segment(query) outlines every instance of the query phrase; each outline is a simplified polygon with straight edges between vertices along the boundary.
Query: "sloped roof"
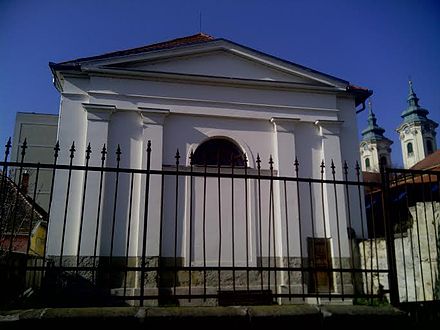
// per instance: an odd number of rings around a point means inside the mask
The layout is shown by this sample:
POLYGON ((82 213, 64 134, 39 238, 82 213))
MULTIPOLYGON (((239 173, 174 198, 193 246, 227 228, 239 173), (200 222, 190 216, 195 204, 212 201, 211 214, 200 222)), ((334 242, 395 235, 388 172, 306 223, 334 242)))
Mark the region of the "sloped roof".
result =
POLYGON ((417 170, 439 170, 440 172, 440 150, 438 150, 433 153, 429 155, 411 167, 410 169, 417 170))
POLYGON ((194 44, 207 42, 216 39, 209 35, 202 33, 198 33, 198 34, 182 37, 162 42, 139 47, 123 50, 111 52, 100 55, 88 57, 80 58, 74 60, 58 63, 63 64, 79 62, 87 61, 92 60, 104 59, 114 57, 138 54, 154 50, 160 50, 173 48, 181 46, 194 44))
POLYGON ((95 56, 80 58, 63 62, 57 63, 50 62, 49 65, 55 76, 55 71, 64 69, 71 70, 77 70, 81 71, 81 64, 88 61, 102 60, 145 53, 153 51, 172 49, 185 46, 221 41, 227 42, 231 44, 239 46, 252 52, 258 53, 274 60, 283 62, 289 65, 292 65, 308 73, 317 74, 346 85, 346 91, 355 96, 356 106, 359 104, 364 102, 368 97, 372 95, 372 91, 363 87, 352 85, 347 81, 337 77, 285 60, 269 54, 264 53, 246 46, 241 45, 226 39, 220 38, 215 38, 210 35, 202 33, 191 35, 166 41, 130 49, 117 51, 95 56))

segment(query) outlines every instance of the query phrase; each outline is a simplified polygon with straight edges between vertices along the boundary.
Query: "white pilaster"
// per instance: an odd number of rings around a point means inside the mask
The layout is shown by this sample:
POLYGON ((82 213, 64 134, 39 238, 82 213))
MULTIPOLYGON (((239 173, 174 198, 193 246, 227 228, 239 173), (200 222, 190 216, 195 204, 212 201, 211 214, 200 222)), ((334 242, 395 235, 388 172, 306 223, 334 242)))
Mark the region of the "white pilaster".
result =
MULTIPOLYGON (((297 201, 297 196, 296 183, 291 182, 287 182, 284 190, 284 184, 274 180, 274 192, 276 224, 278 240, 277 252, 284 257, 295 257, 299 256, 300 246, 300 241, 298 217, 298 208, 289 207, 289 205, 296 205, 297 201), (287 220, 286 217, 286 203, 287 205, 287 220), (289 244, 289 251, 286 251, 289 244), (287 245, 287 239, 290 241, 287 245)), ((295 126, 298 125, 299 119, 273 117, 271 120, 274 126, 274 167, 278 172, 278 176, 288 176, 290 177, 295 175, 295 168, 294 166, 296 154, 295 141, 295 126)))
MULTIPOLYGON (((95 239, 97 248, 96 254, 100 256, 100 242, 102 221, 103 199, 105 192, 105 173, 103 176, 101 194, 101 200, 99 200, 100 195, 99 186, 100 188, 101 173, 96 171, 88 171, 87 176, 84 203, 84 210, 80 218, 82 225, 79 254, 83 256, 93 256, 95 252, 95 239), (98 207, 101 202, 99 215, 98 212, 98 207)), ((91 150, 89 166, 100 167, 102 163, 102 152, 104 145, 108 148, 108 141, 109 123, 112 115, 116 110, 115 106, 83 103, 83 106, 87 113, 87 136, 85 141, 86 145, 90 142, 91 150)))
MULTIPOLYGON (((332 254, 334 258, 345 257, 350 257, 347 233, 347 223, 346 200, 344 191, 345 187, 341 184, 323 183, 324 203, 324 211, 326 226, 326 231, 323 237, 331 238, 332 246, 332 254), (339 234, 340 242, 338 239, 339 234)), ((335 168, 335 180, 343 180, 343 161, 341 157, 340 146, 340 130, 343 122, 339 121, 317 121, 316 124, 319 129, 320 134, 322 138, 322 156, 325 166, 323 179, 328 180, 333 180, 333 177, 331 165, 333 160, 335 168)))
MULTIPOLYGON (((161 216, 161 203, 162 179, 160 175, 155 175, 151 174, 149 184, 148 209, 147 217, 145 217, 145 209, 146 175, 142 175, 140 197, 140 208, 138 230, 138 255, 142 256, 144 225, 147 220, 146 253, 147 256, 159 256, 159 247, 161 216)), ((143 129, 142 132, 142 169, 146 170, 148 157, 147 148, 147 142, 151 140, 150 170, 162 170, 163 158, 163 125, 166 117, 169 113, 168 110, 145 108, 139 108, 142 120, 143 129)))
MULTIPOLYGON (((58 170, 55 175, 52 204, 51 204, 46 253, 50 256, 58 256, 62 253, 65 256, 71 256, 76 254, 80 221, 82 188, 84 173, 81 171, 72 171, 69 184, 69 171, 63 170, 58 170)), ((84 165, 85 156, 84 158, 87 118, 81 103, 86 102, 88 97, 86 95, 62 93, 60 106, 60 115, 58 131, 58 137, 60 145, 60 150, 58 160, 58 164, 68 165, 70 162, 70 147, 74 141, 76 151, 75 151, 72 165, 84 165)))

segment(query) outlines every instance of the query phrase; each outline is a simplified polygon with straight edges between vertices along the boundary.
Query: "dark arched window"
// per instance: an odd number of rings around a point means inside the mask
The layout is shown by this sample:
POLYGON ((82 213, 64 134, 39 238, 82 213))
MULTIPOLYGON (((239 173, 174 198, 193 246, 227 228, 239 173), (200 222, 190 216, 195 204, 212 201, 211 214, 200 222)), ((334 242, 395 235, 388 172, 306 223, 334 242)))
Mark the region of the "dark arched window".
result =
POLYGON ((434 151, 432 140, 428 139, 426 142, 427 150, 427 154, 430 154, 434 152, 434 151))
POLYGON ((407 145, 407 152, 408 156, 411 156, 413 153, 413 145, 410 141, 407 145))
POLYGON ((367 158, 365 160, 365 165, 366 169, 370 169, 370 160, 371 159, 367 158))
POLYGON ((244 155, 238 146, 229 140, 224 138, 212 138, 202 143, 196 150, 193 155, 192 161, 193 165, 197 165, 204 166, 205 164, 209 166, 232 166, 232 164, 237 167, 243 167, 245 164, 244 159, 244 155))
POLYGON ((387 160, 386 156, 381 156, 380 159, 380 165, 383 166, 387 167, 388 166, 387 161, 387 160))

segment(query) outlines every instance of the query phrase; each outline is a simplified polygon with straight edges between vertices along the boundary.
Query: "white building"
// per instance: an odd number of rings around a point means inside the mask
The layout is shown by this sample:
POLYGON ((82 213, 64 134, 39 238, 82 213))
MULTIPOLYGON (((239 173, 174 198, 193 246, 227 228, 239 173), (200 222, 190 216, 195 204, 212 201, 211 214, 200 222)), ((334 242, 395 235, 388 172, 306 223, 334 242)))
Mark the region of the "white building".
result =
MULTIPOLYGON (((274 173, 278 176, 293 176, 295 156, 299 161, 301 177, 332 179, 331 161, 336 165, 336 179, 343 179, 342 165, 345 160, 352 168, 358 159, 356 110, 373 92, 352 85, 346 81, 263 53, 224 39, 215 39, 202 33, 153 45, 50 65, 61 100, 58 138, 61 146, 59 164, 68 164, 71 159, 67 150, 74 140, 76 150, 73 165, 85 165, 85 151, 89 142, 93 146, 89 166, 101 166, 101 147, 107 145, 106 166, 117 166, 115 152, 119 144, 121 151, 120 168, 147 169, 147 141, 151 140, 151 170, 175 169, 175 153, 179 149, 181 171, 189 171, 190 155, 194 152, 195 164, 202 165, 206 158, 209 165, 220 149, 237 156, 236 171, 243 163, 242 154, 248 159, 249 173, 256 173, 258 153, 265 174, 269 175, 269 156, 274 158, 274 173), (322 175, 320 166, 322 160, 327 166, 322 175)), ((280 184, 275 183, 273 197, 268 197, 269 182, 262 182, 263 195, 260 210, 257 199, 257 182, 222 178, 222 191, 218 191, 217 178, 208 179, 206 185, 206 206, 203 201, 203 178, 180 178, 177 188, 175 177, 152 175, 149 183, 148 202, 144 203, 147 183, 145 175, 134 175, 132 189, 130 174, 121 174, 118 179, 118 197, 115 209, 115 174, 104 174, 102 194, 99 193, 100 172, 89 172, 84 189, 85 171, 72 171, 70 181, 68 171, 60 172, 56 176, 47 250, 49 255, 92 256, 96 242, 99 256, 129 256, 138 259, 144 251, 149 258, 161 257, 176 258, 185 265, 202 265, 204 248, 208 265, 217 265, 219 257, 222 265, 244 265, 247 260, 252 265, 273 255, 277 257, 306 258, 308 238, 316 237, 329 239, 333 259, 345 260, 351 257, 346 228, 350 227, 343 186, 325 185, 322 192, 317 184, 309 194, 308 185, 300 186, 301 207, 294 183, 289 183, 286 197, 280 184), (273 233, 260 232, 258 221, 265 229, 273 225, 273 233), (230 243, 232 231, 237 239, 233 249, 230 243), (202 218, 206 225, 205 240, 202 235, 202 218), (290 234, 290 247, 282 238, 290 234), (299 208, 303 225, 299 232, 299 208), (149 222, 144 240, 145 218, 149 222), (249 191, 249 200, 244 200, 245 191, 249 191), (287 216, 285 206, 292 205, 287 216), (70 194, 66 200, 67 186, 70 194)), ((351 198, 352 226, 359 233, 359 205, 351 198)), ((350 179, 355 180, 355 174, 350 172, 350 179)))
MULTIPOLYGON (((25 154, 24 162, 37 163, 53 163, 54 157, 54 147, 56 142, 58 123, 58 115, 50 114, 35 113, 17 112, 13 140, 13 148, 11 154, 11 161, 17 162, 21 161, 22 146, 25 139, 27 143, 25 154)), ((24 167, 21 172, 29 174, 29 184, 27 192, 32 199, 35 194, 35 200, 37 204, 47 211, 49 206, 50 192, 52 180, 52 170, 43 168, 39 169, 38 178, 37 182, 37 172, 36 168, 28 168, 24 167)), ((19 183, 19 170, 17 169, 13 174, 15 182, 19 183)))

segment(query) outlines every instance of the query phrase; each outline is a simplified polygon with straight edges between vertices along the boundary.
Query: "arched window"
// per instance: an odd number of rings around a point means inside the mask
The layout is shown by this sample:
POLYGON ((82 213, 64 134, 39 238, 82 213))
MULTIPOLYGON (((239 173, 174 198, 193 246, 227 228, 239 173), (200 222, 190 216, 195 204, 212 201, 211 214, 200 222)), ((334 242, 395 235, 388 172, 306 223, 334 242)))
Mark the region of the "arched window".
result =
POLYGON ((434 151, 432 140, 428 139, 426 142, 427 149, 427 153, 428 155, 434 152, 434 151))
POLYGON ((196 150, 193 155, 192 161, 194 165, 204 166, 205 164, 209 166, 232 166, 232 164, 237 167, 243 167, 245 164, 244 159, 244 155, 238 146, 229 140, 224 138, 212 138, 202 143, 196 150))
POLYGON ((381 156, 380 159, 380 165, 383 166, 387 167, 388 166, 387 161, 387 160, 386 156, 381 156))
POLYGON ((407 152, 408 156, 412 156, 413 152, 413 145, 410 141, 407 145, 407 152))
POLYGON ((370 169, 370 160, 371 159, 367 158, 365 160, 365 167, 366 169, 370 169))

